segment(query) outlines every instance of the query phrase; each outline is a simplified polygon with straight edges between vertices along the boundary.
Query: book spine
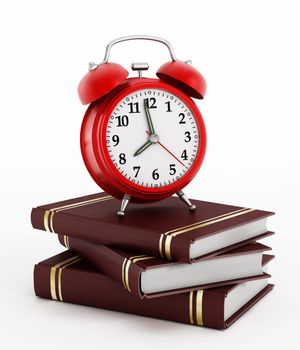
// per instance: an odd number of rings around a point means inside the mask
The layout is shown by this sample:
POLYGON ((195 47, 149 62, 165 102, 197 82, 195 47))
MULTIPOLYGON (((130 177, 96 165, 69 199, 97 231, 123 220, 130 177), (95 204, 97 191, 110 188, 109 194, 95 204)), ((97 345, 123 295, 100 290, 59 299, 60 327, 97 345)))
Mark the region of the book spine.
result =
POLYGON ((143 255, 125 256, 103 245, 93 243, 64 235, 59 234, 58 237, 60 243, 68 249, 73 251, 101 272, 109 276, 121 285, 126 290, 139 298, 145 297, 141 291, 140 285, 141 273, 144 270, 135 262, 154 257, 143 255))
POLYGON ((145 229, 142 233, 140 228, 130 228, 130 230, 124 225, 101 222, 101 224, 97 221, 68 214, 67 210, 59 211, 61 209, 46 209, 39 207, 32 209, 31 216, 31 223, 34 228, 64 235, 67 231, 69 236, 99 244, 107 245, 122 249, 127 249, 135 251, 141 251, 158 257, 177 261, 185 263, 191 263, 189 253, 191 241, 180 237, 175 239, 167 233, 162 233, 151 231, 148 235, 145 229))
POLYGON ((41 263, 36 265, 34 271, 34 286, 36 295, 43 298, 102 308, 145 316, 180 322, 197 326, 203 326, 220 329, 225 329, 224 316, 224 302, 225 294, 200 290, 183 293, 170 296, 152 299, 140 299, 129 293, 116 282, 107 276, 93 271, 79 268, 72 270, 72 266, 80 264, 80 258, 76 257, 72 257, 52 266, 41 263))

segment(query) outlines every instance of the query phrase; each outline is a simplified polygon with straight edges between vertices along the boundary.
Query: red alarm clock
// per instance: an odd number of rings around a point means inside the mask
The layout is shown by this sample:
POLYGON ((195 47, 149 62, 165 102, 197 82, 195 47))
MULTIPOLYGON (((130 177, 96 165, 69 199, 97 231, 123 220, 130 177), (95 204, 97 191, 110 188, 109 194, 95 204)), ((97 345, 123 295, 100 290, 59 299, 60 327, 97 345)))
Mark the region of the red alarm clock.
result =
POLYGON ((122 201, 118 214, 122 217, 129 202, 144 203, 161 200, 176 193, 192 210, 196 208, 183 193, 182 189, 194 178, 202 163, 206 147, 206 134, 204 122, 198 108, 191 98, 203 99, 206 91, 206 83, 202 75, 190 63, 177 60, 169 42, 160 38, 149 36, 128 36, 113 40, 107 45, 104 60, 101 64, 89 63, 89 71, 81 81, 77 90, 82 104, 90 104, 85 114, 81 130, 81 151, 86 166, 94 181, 104 190, 122 201), (162 65, 156 73, 158 79, 142 77, 142 72, 148 69, 148 63, 132 63, 132 70, 138 72, 138 77, 128 78, 128 71, 117 63, 108 63, 111 47, 120 42, 139 39, 156 41, 167 46, 172 60, 162 65))

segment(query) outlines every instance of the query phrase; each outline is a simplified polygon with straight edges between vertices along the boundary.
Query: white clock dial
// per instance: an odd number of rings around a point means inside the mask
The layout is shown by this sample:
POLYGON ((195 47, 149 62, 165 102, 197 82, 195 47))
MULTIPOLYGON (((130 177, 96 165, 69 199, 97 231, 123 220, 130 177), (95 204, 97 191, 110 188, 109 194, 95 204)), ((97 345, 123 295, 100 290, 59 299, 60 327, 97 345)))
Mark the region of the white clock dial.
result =
POLYGON ((197 155, 200 137, 196 120, 191 110, 181 99, 165 90, 155 89, 142 89, 128 95, 118 103, 111 114, 108 122, 106 134, 106 142, 111 160, 120 173, 129 180, 141 186, 148 187, 161 187, 169 185, 177 181, 188 172, 197 155))

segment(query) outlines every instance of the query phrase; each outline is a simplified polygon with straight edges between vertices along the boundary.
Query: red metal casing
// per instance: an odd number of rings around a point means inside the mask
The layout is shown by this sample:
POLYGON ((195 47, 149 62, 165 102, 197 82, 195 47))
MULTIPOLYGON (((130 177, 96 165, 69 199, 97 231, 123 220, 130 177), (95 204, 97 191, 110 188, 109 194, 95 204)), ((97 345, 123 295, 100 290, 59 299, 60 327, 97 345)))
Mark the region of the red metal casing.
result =
POLYGON ((199 99, 204 98, 206 92, 207 86, 206 82, 204 78, 199 71, 186 62, 178 61, 170 61, 161 66, 157 72, 157 76, 162 80, 176 87, 180 90, 184 92, 189 96, 199 99))
POLYGON ((82 155, 86 166, 90 174, 96 183, 105 191, 117 198, 122 199, 125 193, 131 196, 131 201, 140 203, 151 202, 164 199, 184 188, 194 177, 200 168, 204 158, 206 147, 206 132, 203 119, 199 110, 193 101, 184 93, 178 89, 157 79, 143 78, 129 78, 107 95, 96 101, 90 105, 85 115, 82 125, 80 138, 82 155), (124 97, 133 92, 144 88, 156 88, 168 91, 181 99, 190 108, 194 115, 198 125, 199 135, 199 148, 193 164, 187 173, 176 182, 166 186, 152 188, 144 187, 130 181, 119 173, 114 165, 109 155, 108 149, 106 145, 106 132, 108 121, 112 112, 115 107, 124 97))
POLYGON ((107 94, 116 87, 122 82, 126 79, 129 73, 125 68, 120 65, 116 63, 106 63, 100 65, 96 68, 87 73, 82 79, 79 84, 78 89, 78 94, 82 104, 88 104, 93 102, 107 94))

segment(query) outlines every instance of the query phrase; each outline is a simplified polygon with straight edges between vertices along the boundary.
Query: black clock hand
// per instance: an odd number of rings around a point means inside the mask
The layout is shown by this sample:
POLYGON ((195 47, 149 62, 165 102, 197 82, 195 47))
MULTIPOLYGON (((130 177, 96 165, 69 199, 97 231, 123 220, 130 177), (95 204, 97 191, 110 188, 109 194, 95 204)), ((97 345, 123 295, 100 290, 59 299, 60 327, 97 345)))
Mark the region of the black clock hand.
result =
POLYGON ((148 148, 152 143, 151 141, 148 141, 142 146, 134 153, 134 157, 138 155, 148 148))
POLYGON ((147 101, 149 100, 145 99, 144 100, 144 107, 147 120, 149 128, 150 134, 155 134, 154 128, 151 117, 149 110, 149 109, 147 101))
POLYGON ((148 141, 135 152, 134 155, 135 156, 139 155, 141 153, 148 148, 151 144, 156 143, 159 141, 158 135, 155 134, 155 131, 153 125, 151 116, 149 110, 147 99, 144 99, 144 107, 148 125, 149 129, 149 136, 148 141))

